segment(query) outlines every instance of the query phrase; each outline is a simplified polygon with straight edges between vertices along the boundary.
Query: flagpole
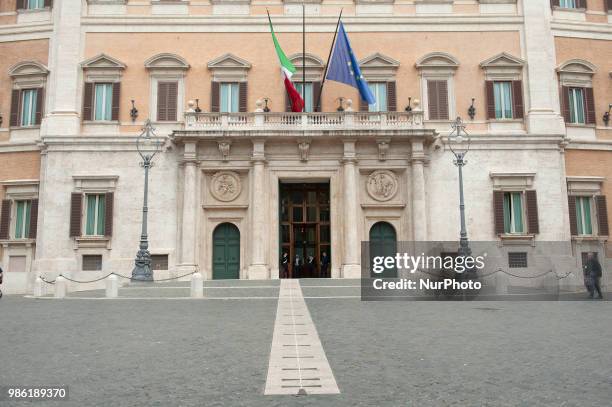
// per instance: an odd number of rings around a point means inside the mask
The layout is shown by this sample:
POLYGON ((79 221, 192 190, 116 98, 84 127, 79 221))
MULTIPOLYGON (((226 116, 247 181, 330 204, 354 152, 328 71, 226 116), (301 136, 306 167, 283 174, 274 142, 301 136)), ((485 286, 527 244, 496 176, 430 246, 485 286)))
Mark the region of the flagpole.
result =
POLYGON ((321 101, 321 97, 324 85, 326 80, 326 76, 328 71, 329 61, 331 57, 337 35, 338 30, 342 15, 343 9, 341 9, 337 23, 334 35, 330 49, 327 61, 325 68, 323 77, 321 85, 317 99, 317 103, 314 107, 315 111, 319 106, 321 101))
POLYGON ((303 39, 302 43, 303 47, 302 66, 302 94, 304 102, 303 108, 303 112, 306 112, 306 84, 305 80, 306 66, 305 51, 306 47, 305 32, 305 4, 304 0, 302 1, 303 21, 303 39))

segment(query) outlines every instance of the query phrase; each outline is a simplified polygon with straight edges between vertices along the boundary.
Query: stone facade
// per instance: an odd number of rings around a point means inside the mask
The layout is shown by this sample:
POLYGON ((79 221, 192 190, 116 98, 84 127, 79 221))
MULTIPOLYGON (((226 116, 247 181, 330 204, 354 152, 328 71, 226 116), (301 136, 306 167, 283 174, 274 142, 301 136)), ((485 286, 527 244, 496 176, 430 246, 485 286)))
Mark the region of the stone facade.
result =
MULTIPOLYGON (((472 142, 465 174, 467 225, 470 239, 530 244, 539 241, 571 241, 577 269, 582 250, 597 250, 604 259, 607 235, 572 236, 567 196, 599 196, 608 194, 611 131, 602 119, 612 96, 610 73, 612 26, 603 0, 587 0, 587 10, 551 9, 549 0, 356 2, 344 5, 343 20, 367 80, 386 84, 389 112, 363 112, 355 89, 327 81, 321 99, 321 113, 285 114, 285 97, 265 15, 268 7, 284 51, 301 64, 301 8, 300 4, 217 1, 164 2, 120 1, 72 2, 60 0, 40 10, 15 10, 15 1, 0 1, 0 155, 0 198, 25 187, 38 199, 37 234, 27 242, 31 254, 20 282, 8 272, 7 280, 17 290, 30 290, 36 274, 52 278, 60 273, 79 279, 92 279, 110 272, 129 274, 139 242, 143 185, 135 139, 149 118, 163 147, 149 176, 149 231, 151 251, 165 263, 155 277, 176 276, 199 268, 207 278, 214 278, 214 230, 220 224, 231 223, 239 229, 239 278, 278 278, 281 241, 280 198, 283 183, 329 183, 331 277, 359 277, 361 240, 368 240, 371 227, 380 221, 392 224, 398 240, 453 240, 458 236, 457 173, 447 139, 455 115, 463 117, 472 142), (496 231, 493 196, 495 191, 537 191, 538 233, 507 234, 496 231), (10 124, 14 89, 44 88, 44 104, 40 125, 24 126, 10 124), (594 123, 565 123, 562 85, 594 89, 594 123), (86 114, 89 84, 110 83, 113 88, 113 116, 101 121, 86 114), (245 111, 228 114, 215 113, 215 86, 227 82, 242 84, 245 111), (85 204, 90 194, 113 204, 103 232, 86 234, 85 204), (490 82, 512 83, 513 116, 496 119, 487 90, 490 82), (176 82, 176 118, 158 121, 163 100, 159 83, 176 82), (446 117, 436 119, 434 82, 445 82, 446 117), (79 224, 74 226, 75 194, 82 195, 79 224), (475 107, 474 118, 468 118, 469 107, 475 107)), ((340 6, 322 1, 307 4, 307 81, 317 82, 321 77, 340 6)), ((4 269, 26 242, 10 237, 0 241, 4 269)))

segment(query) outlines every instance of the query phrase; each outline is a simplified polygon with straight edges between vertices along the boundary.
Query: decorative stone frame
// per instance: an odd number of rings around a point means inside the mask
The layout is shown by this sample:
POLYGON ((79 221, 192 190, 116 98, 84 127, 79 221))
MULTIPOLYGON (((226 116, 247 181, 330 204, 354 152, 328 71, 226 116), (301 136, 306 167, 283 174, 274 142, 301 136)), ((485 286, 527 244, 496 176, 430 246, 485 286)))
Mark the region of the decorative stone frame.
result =
POLYGON ((485 71, 485 80, 502 81, 507 81, 522 80, 522 73, 525 65, 525 61, 519 58, 504 52, 487 59, 480 63, 480 67, 485 71))
POLYGON ((230 53, 227 53, 211 61, 207 65, 208 69, 212 71, 212 81, 219 82, 243 82, 247 81, 247 74, 251 67, 251 63, 230 53))
POLYGON ((47 78, 49 71, 45 65, 35 61, 23 61, 13 66, 9 69, 8 74, 12 79, 13 84, 12 89, 45 88, 47 78))
POLYGON ((602 194, 602 187, 606 177, 592 176, 566 176, 568 196, 592 197, 591 208, 592 235, 571 236, 573 240, 599 240, 599 225, 595 203, 595 197, 602 194))
POLYGON ((424 112, 424 119, 429 121, 428 80, 444 80, 447 82, 448 97, 448 114, 449 118, 445 121, 451 121, 456 115, 456 104, 454 76, 460 64, 458 60, 453 56, 447 53, 441 52, 432 52, 420 58, 415 65, 421 78, 421 99, 424 112))
POLYGON ((185 59, 175 54, 169 53, 161 53, 151 57, 145 61, 144 67, 149 71, 150 79, 150 84, 149 117, 153 122, 157 122, 157 99, 158 83, 161 81, 175 81, 178 83, 177 90, 177 122, 183 121, 185 106, 185 75, 190 66, 185 59))
MULTIPOLYGON (((304 58, 306 63, 305 70, 305 82, 312 82, 321 81, 325 66, 323 60, 316 55, 307 53, 304 58)), ((295 82, 302 82, 302 53, 297 53, 288 57, 296 69, 293 78, 295 82)))
MULTIPOLYGON (((115 175, 73 175, 73 192, 84 194, 103 194, 115 191, 119 176, 115 175)), ((81 224, 81 236, 74 238, 74 249, 103 248, 111 250, 111 239, 107 236, 86 236, 83 232, 83 228, 86 218, 82 215, 81 224)), ((81 211, 84 214, 86 210, 86 200, 83 198, 81 211)), ((94 252, 87 252, 86 254, 101 254, 94 252)))
POLYGON ((596 73, 597 69, 593 64, 585 60, 577 59, 571 59, 558 66, 556 70, 559 76, 560 86, 589 87, 593 87, 592 78, 595 73, 596 73))
POLYGON ((362 59, 359 63, 363 76, 367 81, 378 82, 382 82, 395 81, 397 70, 400 64, 400 62, 390 57, 380 53, 376 53, 362 59))
POLYGON ((37 199, 39 195, 39 180, 12 180, 10 181, 5 181, 0 183, 4 188, 5 193, 4 198, 11 201, 11 207, 9 233, 9 241, 11 244, 20 243, 26 244, 34 242, 34 239, 26 238, 15 239, 13 236, 15 230, 16 214, 15 215, 16 208, 15 201, 22 200, 30 200, 37 199))
POLYGON ((127 66, 122 62, 103 53, 86 60, 81 63, 81 67, 84 73, 84 82, 111 82, 113 83, 121 81, 122 74, 127 66))
POLYGON ((212 15, 248 15, 250 12, 250 8, 251 0, 211 0, 212 8, 212 15))
MULTIPOLYGON (((524 222, 527 222, 525 196, 525 191, 534 189, 533 184, 536 173, 520 172, 510 172, 506 173, 498 172, 490 172, 490 177, 493 183, 493 191, 514 192, 519 192, 523 194, 522 207, 524 222)), ((527 232, 517 234, 501 234, 499 236, 502 241, 513 241, 519 243, 521 243, 535 240, 535 235, 527 232)))

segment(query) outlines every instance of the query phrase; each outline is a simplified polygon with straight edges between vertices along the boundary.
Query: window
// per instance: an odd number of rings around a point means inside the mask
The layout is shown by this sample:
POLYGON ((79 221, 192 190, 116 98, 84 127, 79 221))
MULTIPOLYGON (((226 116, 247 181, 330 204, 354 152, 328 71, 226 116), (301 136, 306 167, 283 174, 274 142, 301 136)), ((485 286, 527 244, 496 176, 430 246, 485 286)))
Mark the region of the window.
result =
POLYGON ((524 233, 523 198, 521 192, 505 192, 503 198, 504 231, 506 234, 519 234, 524 233))
POLYGON ((113 84, 109 83, 96 83, 94 86, 94 120, 101 121, 110 121, 112 118, 112 104, 113 88, 113 84))
POLYGON ((44 2, 44 0, 25 0, 25 2, 24 4, 26 9, 41 9, 45 7, 44 2))
POLYGON ((21 126, 32 126, 37 124, 36 118, 37 102, 38 89, 26 89, 22 91, 21 115, 20 122, 21 126))
POLYGON ((512 89, 511 82, 507 81, 503 82, 494 82, 493 85, 494 96, 495 110, 495 119, 513 119, 512 104, 512 89))
POLYGON ((152 261, 151 266, 152 270, 168 270, 168 256, 167 254, 161 255, 157 254, 159 255, 151 255, 151 259, 152 261))
POLYGON ((85 235, 90 236, 101 236, 105 235, 105 202, 106 204, 105 194, 88 194, 86 197, 86 212, 85 235))
POLYGON ((584 94, 584 90, 581 88, 569 88, 569 99, 570 119, 570 123, 585 124, 584 94))
POLYGON ((571 9, 577 8, 576 0, 559 0, 559 6, 562 8, 573 8, 571 9))
POLYGON ((591 212, 592 204, 592 197, 576 197, 576 209, 577 231, 578 235, 593 235, 593 228, 591 212))
POLYGON ((21 239, 28 238, 30 234, 30 225, 31 207, 32 205, 30 200, 19 200, 15 202, 15 231, 14 235, 15 239, 21 239))
POLYGON ((220 83, 220 112, 227 113, 227 112, 232 113, 239 112, 239 83, 220 83))
POLYGON ((98 271, 102 270, 102 255, 83 255, 82 258, 82 270, 85 271, 98 271))
POLYGON ((368 84, 376 100, 375 104, 369 104, 369 112, 384 112, 388 110, 387 105, 387 84, 384 82, 375 82, 368 84))
POLYGON ((527 258, 527 253, 525 252, 509 252, 508 255, 508 264, 509 268, 524 268, 528 267, 527 258))
POLYGON ((313 86, 313 82, 307 82, 304 84, 301 82, 297 82, 295 85, 296 89, 301 95, 305 102, 305 112, 313 112, 314 98, 313 86), (302 89, 303 85, 305 85, 305 94, 302 89))
POLYGON ((157 121, 177 121, 177 108, 178 82, 158 82, 157 99, 157 121))
POLYGON ((428 108, 429 120, 449 120, 448 95, 448 80, 428 80, 427 83, 428 108))

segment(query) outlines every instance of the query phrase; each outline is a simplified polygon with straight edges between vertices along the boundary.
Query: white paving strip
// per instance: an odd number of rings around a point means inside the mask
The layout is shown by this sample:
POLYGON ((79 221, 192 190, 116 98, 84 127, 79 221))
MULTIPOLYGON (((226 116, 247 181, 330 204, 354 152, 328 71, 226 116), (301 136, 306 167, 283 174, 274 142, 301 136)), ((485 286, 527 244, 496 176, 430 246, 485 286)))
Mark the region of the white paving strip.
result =
POLYGON ((266 385, 264 394, 269 395, 306 393, 311 394, 336 394, 340 392, 319 338, 316 328, 311 318, 298 280, 282 279, 280 289, 266 385))

